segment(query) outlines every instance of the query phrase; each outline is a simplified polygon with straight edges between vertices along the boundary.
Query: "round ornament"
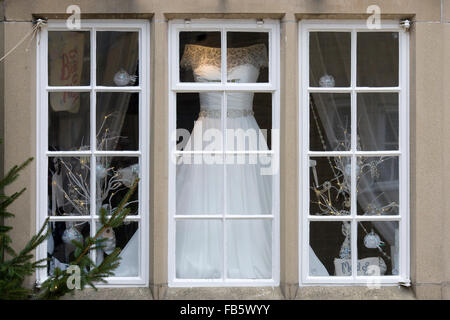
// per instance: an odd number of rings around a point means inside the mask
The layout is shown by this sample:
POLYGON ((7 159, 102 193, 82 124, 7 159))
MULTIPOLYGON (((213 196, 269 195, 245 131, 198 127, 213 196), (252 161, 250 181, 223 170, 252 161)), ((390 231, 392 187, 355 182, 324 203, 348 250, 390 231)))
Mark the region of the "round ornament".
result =
POLYGON ((384 243, 381 241, 379 236, 372 230, 371 231, 371 232, 364 237, 364 244, 366 248, 372 249, 377 248, 384 243))
POLYGON ((105 178, 107 175, 107 169, 102 166, 104 165, 100 164, 97 164, 96 167, 96 177, 100 179, 105 178))
POLYGON ((134 84, 134 83, 136 80, 136 76, 133 76, 127 73, 124 69, 120 69, 114 76, 113 80, 116 85, 119 86, 126 86, 130 84, 134 84))
POLYGON ((78 230, 78 229, 72 226, 72 227, 69 228, 65 230, 62 236, 62 239, 65 244, 71 244, 73 240, 75 240, 79 242, 81 242, 83 241, 83 237, 81 233, 78 230))
POLYGON ((335 85, 335 80, 333 76, 326 74, 319 79, 319 83, 320 87, 334 87, 335 85))

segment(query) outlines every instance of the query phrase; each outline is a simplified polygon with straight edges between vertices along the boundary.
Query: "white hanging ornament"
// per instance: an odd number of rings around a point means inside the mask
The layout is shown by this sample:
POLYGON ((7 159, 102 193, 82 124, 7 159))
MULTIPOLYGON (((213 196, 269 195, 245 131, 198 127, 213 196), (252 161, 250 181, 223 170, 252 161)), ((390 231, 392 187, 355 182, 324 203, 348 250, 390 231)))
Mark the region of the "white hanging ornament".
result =
POLYGON ((137 77, 133 75, 133 76, 129 74, 122 68, 115 74, 113 79, 115 84, 118 86, 122 86, 133 85, 135 82, 137 77))
POLYGON ((72 241, 75 240, 79 242, 81 242, 83 241, 83 237, 81 233, 78 230, 78 229, 73 226, 65 230, 62 236, 62 239, 65 244, 72 244, 72 241))
POLYGON ((334 87, 335 85, 335 80, 333 76, 326 74, 319 79, 319 83, 320 87, 334 87))
POLYGON ((96 177, 100 179, 105 178, 107 175, 107 169, 101 164, 97 164, 96 167, 96 177))
POLYGON ((134 164, 130 166, 125 168, 123 168, 118 170, 118 174, 121 179, 122 179, 122 183, 127 187, 130 188, 138 177, 139 177, 139 166, 138 164, 134 164))
POLYGON ((364 237, 364 243, 365 247, 370 249, 379 248, 383 243, 378 235, 379 234, 374 233, 373 229, 372 228, 371 232, 364 237))

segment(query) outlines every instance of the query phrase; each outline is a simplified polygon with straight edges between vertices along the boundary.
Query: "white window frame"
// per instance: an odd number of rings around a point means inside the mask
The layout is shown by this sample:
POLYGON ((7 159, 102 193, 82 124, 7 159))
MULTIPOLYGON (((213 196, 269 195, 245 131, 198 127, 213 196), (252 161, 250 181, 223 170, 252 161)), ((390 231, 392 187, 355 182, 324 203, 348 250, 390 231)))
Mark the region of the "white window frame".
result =
MULTIPOLYGON (((169 129, 168 133, 169 141, 169 176, 168 201, 169 215, 168 274, 168 287, 210 287, 233 286, 279 286, 280 257, 279 238, 279 172, 272 179, 272 215, 219 215, 213 219, 221 220, 225 229, 225 221, 233 219, 272 219, 272 279, 226 279, 226 233, 224 228, 223 237, 223 279, 176 279, 175 247, 176 243, 175 220, 184 218, 195 219, 204 219, 208 216, 175 215, 176 201, 176 163, 170 160, 174 155, 184 153, 200 153, 196 151, 177 151, 175 142, 171 140, 171 135, 176 129, 176 94, 184 92, 200 92, 213 91, 222 92, 224 97, 222 104, 226 109, 226 92, 265 92, 272 93, 272 129, 279 129, 279 108, 280 104, 279 81, 279 52, 280 48, 279 27, 279 21, 266 19, 258 21, 254 19, 242 20, 223 20, 201 19, 197 20, 173 20, 169 22, 169 129), (246 32, 269 32, 269 78, 267 83, 227 83, 226 58, 226 31, 235 32, 239 31, 246 32), (221 32, 222 49, 221 53, 222 65, 220 83, 192 83, 180 82, 179 75, 179 33, 185 31, 214 31, 221 32)), ((272 134, 272 151, 253 151, 247 152, 253 154, 258 153, 271 154, 275 162, 279 163, 279 135, 272 134)), ((222 114, 222 128, 226 118, 226 110, 222 114)))
MULTIPOLYGON (((83 155, 91 157, 91 163, 95 163, 95 156, 136 156, 139 160, 139 169, 140 179, 138 187, 139 205, 139 214, 126 217, 126 221, 135 221, 139 223, 139 275, 135 277, 109 277, 105 279, 107 283, 97 283, 97 287, 148 287, 149 259, 149 163, 149 158, 150 88, 149 84, 150 66, 149 54, 150 25, 147 20, 112 20, 82 20, 80 30, 71 30, 67 28, 65 20, 49 20, 46 26, 42 27, 37 42, 37 127, 36 154, 37 167, 36 216, 36 231, 40 228, 45 221, 47 217, 52 221, 89 221, 91 228, 91 237, 95 234, 93 229, 94 223, 99 220, 95 213, 95 199, 91 199, 90 216, 66 216, 62 217, 48 216, 47 187, 48 157, 59 156, 78 156, 83 155), (95 126, 96 116, 95 109, 97 92, 122 92, 139 93, 139 151, 96 151, 95 126), (62 92, 60 91, 83 92, 90 93, 90 141, 91 151, 48 151, 48 92, 62 92), (96 86, 96 31, 133 31, 139 33, 139 86, 127 87, 96 86), (90 86, 48 86, 48 31, 90 31, 90 86)), ((47 241, 37 248, 37 259, 47 258, 47 241)), ((47 267, 37 271, 37 284, 39 285, 47 279, 47 267)), ((90 177, 91 194, 95 194, 95 166, 91 166, 90 177)), ((95 250, 91 250, 91 259, 95 260, 95 250)))
MULTIPOLYGON (((410 284, 410 265, 409 176, 409 33, 401 28, 398 21, 382 20, 381 29, 368 29, 365 20, 306 20, 299 22, 299 92, 301 93, 299 101, 299 179, 299 251, 299 286, 320 285, 387 285, 410 284), (363 155, 370 156, 381 156, 390 155, 399 157, 399 198, 400 212, 398 216, 357 216, 356 211, 356 197, 352 197, 351 216, 317 216, 309 215, 309 156, 325 155, 333 156, 346 155, 352 157, 353 164, 357 156, 363 155), (356 129, 356 94, 361 92, 395 92, 399 94, 399 149, 395 151, 355 151, 356 141, 354 133, 356 129), (351 93, 352 117, 351 129, 352 135, 352 151, 340 152, 329 151, 325 152, 309 151, 309 106, 309 96, 310 92, 343 93, 351 93), (357 87, 356 82, 356 32, 379 32, 382 31, 399 32, 399 83, 397 87, 357 87), (309 35, 310 31, 342 31, 351 32, 351 80, 350 87, 335 87, 331 88, 309 87, 309 35), (325 277, 309 276, 309 221, 351 221, 352 228, 351 235, 352 276, 329 276, 325 277), (356 226, 358 221, 377 221, 375 220, 392 221, 399 221, 399 274, 394 276, 356 276, 357 256, 357 230, 356 226)), ((356 184, 355 175, 356 166, 352 165, 352 194, 354 194, 356 184)))

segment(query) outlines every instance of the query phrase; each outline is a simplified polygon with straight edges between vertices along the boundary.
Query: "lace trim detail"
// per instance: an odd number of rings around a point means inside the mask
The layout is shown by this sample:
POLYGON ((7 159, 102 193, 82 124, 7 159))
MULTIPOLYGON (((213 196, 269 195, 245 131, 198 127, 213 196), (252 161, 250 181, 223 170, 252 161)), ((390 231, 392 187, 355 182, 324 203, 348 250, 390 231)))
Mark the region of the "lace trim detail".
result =
MULTIPOLYGON (((252 110, 244 109, 228 109, 227 112, 227 116, 228 118, 232 118, 245 117, 254 115, 254 113, 252 110)), ((221 116, 221 110, 201 110, 199 114, 199 117, 220 118, 221 116)))
MULTIPOLYGON (((180 62, 180 67, 188 69, 195 69, 199 66, 207 64, 215 66, 220 68, 221 64, 221 48, 203 46, 201 45, 187 44, 180 62)), ((227 59, 228 69, 245 64, 253 64, 256 68, 267 67, 268 65, 268 61, 267 50, 265 44, 256 44, 247 47, 231 48, 227 48, 227 59)))

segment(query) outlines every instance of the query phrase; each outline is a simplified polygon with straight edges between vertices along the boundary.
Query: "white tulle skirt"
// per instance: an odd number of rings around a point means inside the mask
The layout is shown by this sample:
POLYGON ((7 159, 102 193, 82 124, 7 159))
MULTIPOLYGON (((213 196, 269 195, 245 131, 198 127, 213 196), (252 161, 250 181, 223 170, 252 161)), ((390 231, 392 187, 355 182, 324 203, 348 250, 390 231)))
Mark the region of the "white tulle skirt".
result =
MULTIPOLYGON (((178 219, 176 223, 176 278, 193 279, 217 279, 222 277, 225 263, 227 272, 226 277, 238 279, 272 279, 272 219, 226 219, 224 229, 222 219, 212 219, 204 217, 206 219, 178 219), (223 250, 225 250, 225 262, 224 262, 223 250)), ((206 162, 200 156, 184 156, 177 165, 176 190, 176 209, 178 215, 222 215, 225 209, 229 215, 272 215, 272 198, 273 194, 272 183, 273 176, 263 172, 262 168, 267 168, 267 155, 264 159, 257 157, 250 160, 250 156, 229 156, 222 162, 206 162), (224 188, 224 176, 226 176, 226 183, 224 188)), ((208 129, 221 129, 221 118, 199 117, 194 126, 188 145, 188 150, 200 150, 207 147, 201 137, 208 136, 208 129)), ((227 129, 259 132, 259 128, 253 115, 227 119, 227 129)), ((311 249, 310 256, 313 271, 327 276, 326 270, 311 249)), ((227 150, 255 150, 247 144, 238 145, 239 142, 235 140, 235 145, 227 150)), ((268 150, 265 140, 260 139, 256 150, 268 150)), ((233 142, 228 136, 228 143, 233 142)))
MULTIPOLYGON (((208 279, 221 278, 224 263, 223 250, 225 249, 227 278, 268 279, 272 278, 272 219, 227 219, 224 230, 222 219, 185 219, 177 221, 176 232, 176 270, 177 278, 208 279)), ((208 159, 197 155, 183 157, 177 167, 177 190, 176 203, 177 215, 222 215, 225 209, 231 215, 272 215, 272 175, 261 175, 261 165, 256 155, 251 161, 248 156, 229 156, 225 158, 220 154, 208 159), (226 187, 224 187, 224 176, 226 176, 226 187)), ((191 150, 201 150, 206 145, 195 145, 195 138, 207 137, 209 129, 220 129, 221 123, 220 118, 200 117, 196 122, 190 138, 191 150)), ((259 128, 253 116, 227 118, 227 128, 246 130, 251 129, 258 134, 259 128)), ((243 149, 237 145, 232 150, 248 150, 248 145, 243 149)), ((268 149, 264 140, 263 151, 268 149)))

